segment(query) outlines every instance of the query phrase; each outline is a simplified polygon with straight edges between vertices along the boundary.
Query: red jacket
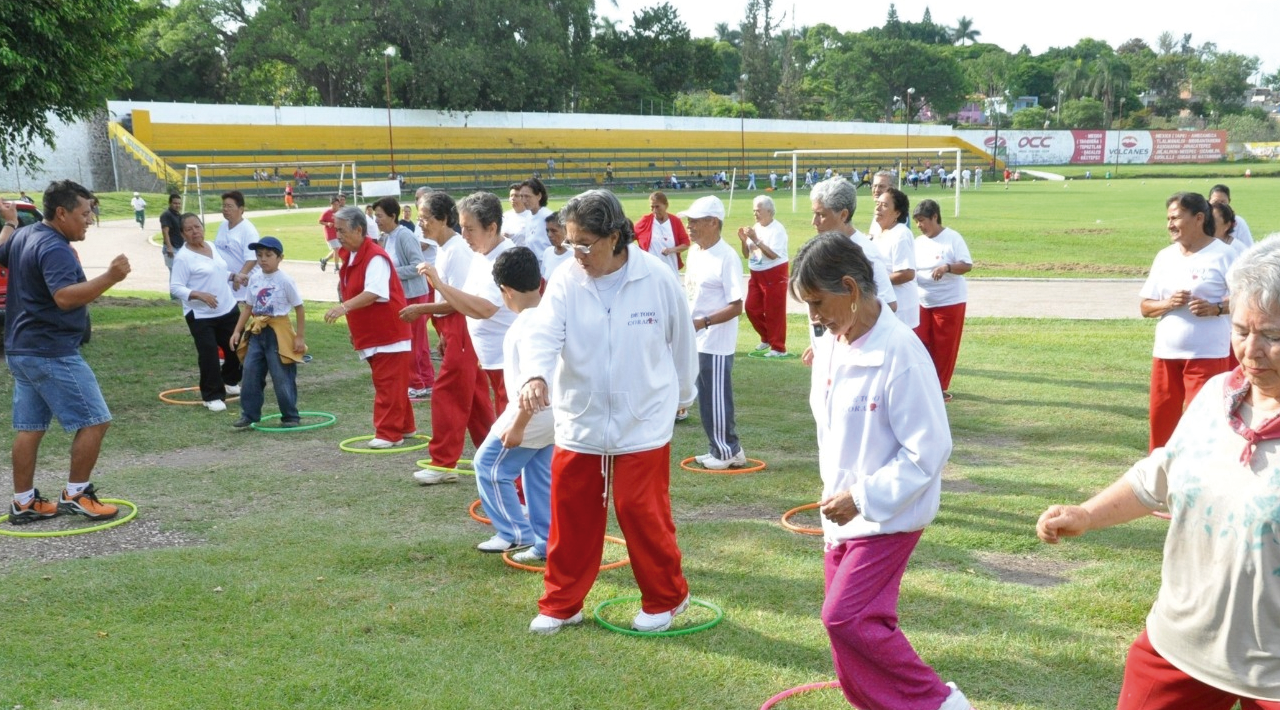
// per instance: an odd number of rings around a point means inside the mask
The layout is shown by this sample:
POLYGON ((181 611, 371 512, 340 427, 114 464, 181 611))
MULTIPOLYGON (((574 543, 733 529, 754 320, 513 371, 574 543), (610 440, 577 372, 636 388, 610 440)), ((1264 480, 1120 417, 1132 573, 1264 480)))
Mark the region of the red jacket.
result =
MULTIPOLYGON (((634 229, 637 239, 637 243, 641 250, 648 252, 651 241, 654 218, 651 212, 634 224, 634 229)), ((690 244, 690 239, 680 219, 674 214, 668 213, 668 221, 670 222, 674 239, 677 246, 690 244)), ((677 260, 678 268, 683 268, 683 263, 681 256, 677 253, 677 260)))
MULTIPOLYGON (((361 350, 391 344, 412 339, 410 325, 399 319, 399 313, 406 305, 403 289, 392 267, 390 282, 390 299, 385 302, 377 302, 348 314, 347 320, 354 349, 361 350)), ((390 265, 395 264, 387 253, 371 239, 366 238, 348 267, 349 251, 344 247, 339 250, 339 257, 344 267, 340 271, 340 295, 345 302, 365 291, 365 273, 370 259, 380 257, 386 259, 390 265)))

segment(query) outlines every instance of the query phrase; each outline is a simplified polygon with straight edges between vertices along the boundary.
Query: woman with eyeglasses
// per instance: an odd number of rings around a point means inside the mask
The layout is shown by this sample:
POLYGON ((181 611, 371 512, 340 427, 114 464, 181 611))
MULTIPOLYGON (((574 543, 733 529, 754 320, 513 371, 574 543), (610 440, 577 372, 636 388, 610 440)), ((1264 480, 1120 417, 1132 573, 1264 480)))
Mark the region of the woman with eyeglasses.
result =
POLYGON ((603 547, 610 491, 643 600, 631 628, 645 632, 663 632, 689 604, 688 585, 683 575, 669 499, 670 447, 676 411, 693 403, 698 369, 693 328, 685 297, 672 269, 636 245, 633 228, 612 191, 592 190, 571 199, 561 212, 574 262, 558 269, 550 278, 522 363, 519 407, 533 413, 551 405, 555 421, 555 447, 552 462, 551 519, 543 597, 529 631, 546 635, 582 621, 582 603, 594 583, 603 547))

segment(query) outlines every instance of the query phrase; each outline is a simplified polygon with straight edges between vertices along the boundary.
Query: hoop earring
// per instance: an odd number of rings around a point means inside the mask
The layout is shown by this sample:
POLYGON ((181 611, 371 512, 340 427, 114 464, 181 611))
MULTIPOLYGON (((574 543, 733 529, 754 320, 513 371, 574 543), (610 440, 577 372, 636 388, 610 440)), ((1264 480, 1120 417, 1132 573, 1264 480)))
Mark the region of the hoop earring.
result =
POLYGON ((856 301, 851 304, 851 313, 856 315, 859 305, 859 303, 860 302, 856 301))

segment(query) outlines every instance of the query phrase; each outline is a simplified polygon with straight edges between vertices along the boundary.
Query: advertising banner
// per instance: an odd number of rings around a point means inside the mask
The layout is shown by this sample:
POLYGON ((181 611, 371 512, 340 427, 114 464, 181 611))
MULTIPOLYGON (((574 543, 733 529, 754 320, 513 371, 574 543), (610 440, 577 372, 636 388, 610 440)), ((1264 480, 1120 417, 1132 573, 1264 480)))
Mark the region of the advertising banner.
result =
POLYGON ((962 130, 955 132, 963 139, 1015 165, 1110 164, 1118 162, 1124 164, 1212 162, 1223 159, 1227 144, 1225 131, 1072 130, 1068 131, 1020 130, 983 131, 962 130))

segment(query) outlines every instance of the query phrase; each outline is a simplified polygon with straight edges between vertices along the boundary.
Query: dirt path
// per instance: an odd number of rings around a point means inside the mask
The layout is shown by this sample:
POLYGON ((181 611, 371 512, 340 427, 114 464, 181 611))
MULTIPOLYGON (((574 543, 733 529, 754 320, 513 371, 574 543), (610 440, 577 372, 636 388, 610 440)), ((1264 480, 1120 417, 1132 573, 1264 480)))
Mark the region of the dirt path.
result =
MULTIPOLYGON (((970 278, 967 315, 978 317, 1043 317, 1077 319, 1138 318, 1138 293, 1143 281, 1139 279, 993 279, 970 278)), ((85 241, 77 245, 86 274, 91 278, 103 272, 114 256, 123 252, 130 260, 133 272, 118 288, 122 290, 168 293, 168 274, 157 246, 150 241, 159 225, 154 215, 148 217, 148 230, 141 230, 130 220, 107 221, 91 229, 85 241)), ((333 271, 321 272, 316 262, 285 259, 285 270, 295 279, 305 299, 324 302, 336 300, 336 277, 333 271)), ((271 210, 245 214, 249 218, 281 214, 284 210, 271 210)), ((219 216, 213 214, 208 224, 209 234, 215 234, 219 216)), ((791 301, 789 311, 803 313, 804 306, 791 301)), ((321 209, 301 210, 319 215, 321 209)))

